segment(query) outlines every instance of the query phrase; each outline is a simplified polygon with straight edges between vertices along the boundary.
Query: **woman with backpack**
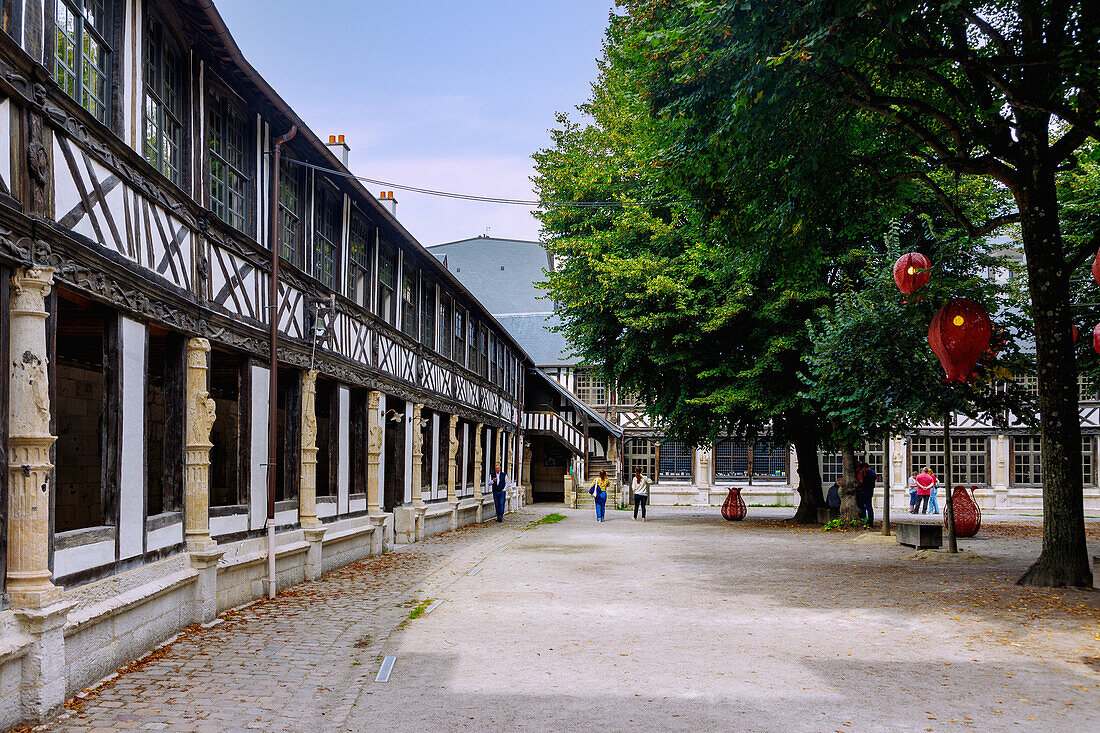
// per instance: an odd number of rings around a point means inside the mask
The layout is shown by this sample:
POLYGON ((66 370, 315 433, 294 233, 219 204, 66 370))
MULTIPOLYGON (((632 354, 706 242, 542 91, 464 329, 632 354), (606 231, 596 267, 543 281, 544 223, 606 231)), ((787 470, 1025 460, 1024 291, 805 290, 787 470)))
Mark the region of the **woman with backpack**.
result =
POLYGON ((607 477, 607 471, 600 471, 599 478, 592 485, 588 492, 594 496, 595 502, 596 521, 600 522, 604 521, 605 509, 610 481, 607 477))

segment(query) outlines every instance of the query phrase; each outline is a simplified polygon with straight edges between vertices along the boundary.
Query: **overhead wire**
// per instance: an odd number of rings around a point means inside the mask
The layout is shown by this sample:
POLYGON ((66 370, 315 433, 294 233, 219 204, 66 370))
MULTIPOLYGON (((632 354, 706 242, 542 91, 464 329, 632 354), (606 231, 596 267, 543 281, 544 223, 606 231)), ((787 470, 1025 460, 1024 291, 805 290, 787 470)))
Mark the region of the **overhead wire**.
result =
POLYGON ((523 206, 532 208, 547 207, 574 208, 619 208, 635 205, 666 205, 678 203, 690 203, 690 199, 648 199, 628 201, 554 201, 518 199, 467 194, 424 188, 369 178, 287 157, 285 161, 328 174, 357 180, 368 184, 426 195, 477 202, 523 206))

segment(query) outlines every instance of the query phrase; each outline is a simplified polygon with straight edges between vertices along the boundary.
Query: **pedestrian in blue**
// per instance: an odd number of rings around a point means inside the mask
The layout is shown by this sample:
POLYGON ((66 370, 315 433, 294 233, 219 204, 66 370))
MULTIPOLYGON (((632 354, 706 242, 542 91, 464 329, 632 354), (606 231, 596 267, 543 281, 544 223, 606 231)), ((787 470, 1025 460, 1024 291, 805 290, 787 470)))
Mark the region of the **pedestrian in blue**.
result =
POLYGON ((601 471, 598 480, 593 483, 588 492, 594 496, 595 502, 596 521, 600 522, 604 521, 605 509, 610 481, 607 477, 606 471, 601 471))
POLYGON ((509 484, 509 479, 507 475, 501 468, 500 464, 494 464, 494 468, 489 481, 492 491, 497 518, 496 522, 502 522, 505 510, 506 491, 509 484))
POLYGON ((937 499, 937 494, 940 483, 930 471, 930 473, 936 481, 931 488, 931 492, 929 497, 928 510, 929 513, 938 514, 940 513, 937 499))

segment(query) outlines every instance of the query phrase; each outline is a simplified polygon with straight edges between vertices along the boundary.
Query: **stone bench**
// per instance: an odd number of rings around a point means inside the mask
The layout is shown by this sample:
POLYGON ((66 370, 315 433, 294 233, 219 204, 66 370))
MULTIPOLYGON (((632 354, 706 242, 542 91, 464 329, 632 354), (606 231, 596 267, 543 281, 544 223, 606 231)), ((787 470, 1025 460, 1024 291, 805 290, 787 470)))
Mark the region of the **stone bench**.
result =
POLYGON ((895 524, 895 532, 898 544, 910 546, 919 549, 941 548, 942 544, 943 526, 937 523, 899 522, 895 524))

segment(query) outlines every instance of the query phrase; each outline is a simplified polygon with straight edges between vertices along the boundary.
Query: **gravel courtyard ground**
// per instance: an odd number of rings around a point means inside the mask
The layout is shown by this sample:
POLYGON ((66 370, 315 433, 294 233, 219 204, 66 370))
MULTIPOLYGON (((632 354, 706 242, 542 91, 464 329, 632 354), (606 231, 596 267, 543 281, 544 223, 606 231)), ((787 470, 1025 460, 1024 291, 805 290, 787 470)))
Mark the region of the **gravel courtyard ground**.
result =
MULTIPOLYGON (((346 568, 225 616, 218 626, 194 629, 71 704, 46 730, 527 730, 807 731, 1100 730, 1100 593, 1022 588, 1012 583, 1038 554, 1041 529, 1036 517, 993 518, 959 556, 903 548, 875 533, 835 533, 788 526, 779 519, 791 510, 752 508, 745 523, 724 523, 715 509, 656 508, 644 524, 616 510, 600 525, 586 512, 538 506, 498 523, 463 529, 346 568), (385 656, 397 657, 389 682, 374 681, 385 656), (431 612, 410 620, 410 613, 435 598, 444 601, 431 612), (560 523, 533 523, 552 511, 566 516, 560 523)), ((1100 554, 1100 522, 1089 519, 1090 556, 1100 554)))

